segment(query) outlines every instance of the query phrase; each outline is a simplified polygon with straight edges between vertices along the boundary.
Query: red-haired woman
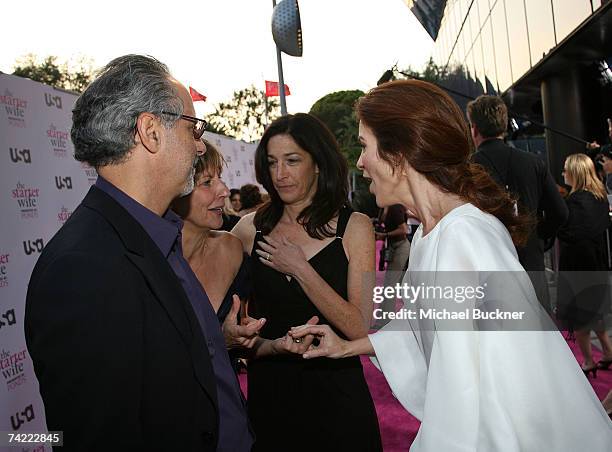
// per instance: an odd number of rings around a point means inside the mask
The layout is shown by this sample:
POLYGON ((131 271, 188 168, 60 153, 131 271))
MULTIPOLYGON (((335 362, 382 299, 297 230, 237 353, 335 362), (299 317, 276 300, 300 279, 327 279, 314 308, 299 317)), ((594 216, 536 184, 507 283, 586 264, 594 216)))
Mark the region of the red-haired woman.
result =
MULTIPOLYGON (((612 425, 559 331, 533 331, 540 322, 550 321, 538 304, 533 288, 518 260, 514 244, 521 244, 529 234, 530 220, 515 215, 513 200, 478 166, 469 162, 471 149, 469 129, 459 108, 443 90, 429 83, 411 80, 386 83, 370 91, 356 103, 362 152, 358 165, 371 180, 370 189, 381 207, 401 203, 422 222, 413 239, 410 260, 404 283, 421 292, 418 297, 405 298, 406 317, 412 312, 415 319, 393 319, 382 331, 351 342, 337 337, 326 325, 297 327, 289 333, 295 338, 316 334, 321 342, 303 354, 307 359, 323 356, 337 358, 363 354, 374 355, 393 391, 403 406, 423 422, 410 451, 544 451, 608 450, 612 440, 612 425), (475 320, 477 314, 492 314, 499 305, 509 312, 523 311, 531 317, 520 323, 475 320), (466 283, 483 294, 466 301, 467 287, 449 283, 466 283), (440 290, 449 287, 455 295, 447 298, 440 290)), ((292 414, 300 414, 300 406, 292 414)))

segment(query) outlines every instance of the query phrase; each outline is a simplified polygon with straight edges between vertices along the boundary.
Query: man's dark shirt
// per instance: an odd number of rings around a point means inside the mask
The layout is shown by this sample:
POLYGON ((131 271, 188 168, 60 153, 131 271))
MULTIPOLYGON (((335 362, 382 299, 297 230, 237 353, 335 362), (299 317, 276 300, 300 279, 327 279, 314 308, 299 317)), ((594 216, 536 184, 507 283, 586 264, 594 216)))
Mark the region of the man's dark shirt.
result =
POLYGON ((100 176, 95 185, 110 196, 129 212, 142 226, 161 251, 180 281, 194 310, 206 339, 216 379, 219 411, 219 438, 217 451, 250 451, 253 441, 249 428, 246 411, 236 376, 229 359, 224 340, 217 317, 203 288, 182 254, 181 240, 182 220, 169 209, 162 218, 142 205, 100 176))

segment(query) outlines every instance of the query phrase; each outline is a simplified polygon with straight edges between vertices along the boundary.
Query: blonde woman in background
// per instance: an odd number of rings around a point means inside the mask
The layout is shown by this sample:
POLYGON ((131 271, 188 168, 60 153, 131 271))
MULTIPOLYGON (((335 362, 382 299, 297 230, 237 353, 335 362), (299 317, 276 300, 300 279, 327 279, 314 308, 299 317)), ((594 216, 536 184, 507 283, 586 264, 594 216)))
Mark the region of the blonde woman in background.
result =
POLYGON ((559 269, 561 273, 559 280, 559 317, 566 322, 569 330, 575 332, 576 338, 584 358, 582 369, 587 376, 591 373, 595 378, 597 369, 608 369, 612 363, 612 343, 606 332, 604 321, 605 314, 610 310, 606 276, 607 268, 605 249, 605 232, 610 225, 609 212, 606 190, 603 184, 597 177, 593 161, 586 154, 572 154, 566 158, 563 173, 565 183, 571 187, 570 193, 566 199, 569 215, 567 222, 557 231, 560 242, 560 256, 559 269), (593 361, 590 339, 591 330, 595 331, 602 347, 603 356, 599 363, 593 361), (581 287, 580 292, 574 295, 571 288, 581 287))

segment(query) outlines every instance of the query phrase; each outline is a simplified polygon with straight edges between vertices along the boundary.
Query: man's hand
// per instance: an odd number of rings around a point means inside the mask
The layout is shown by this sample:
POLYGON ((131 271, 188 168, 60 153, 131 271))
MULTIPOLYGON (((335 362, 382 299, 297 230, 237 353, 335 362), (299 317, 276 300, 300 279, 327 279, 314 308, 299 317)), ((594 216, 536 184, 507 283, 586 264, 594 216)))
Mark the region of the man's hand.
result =
POLYGON ((233 302, 232 307, 225 320, 222 326, 225 342, 227 348, 235 348, 239 347, 246 348, 252 348, 257 339, 259 332, 265 323, 267 319, 254 319, 250 317, 243 318, 240 325, 238 324, 237 317, 241 304, 239 297, 233 294, 233 302))
POLYGON ((589 150, 592 150, 597 149, 601 147, 598 143, 599 142, 595 141, 586 144, 586 148, 589 150))

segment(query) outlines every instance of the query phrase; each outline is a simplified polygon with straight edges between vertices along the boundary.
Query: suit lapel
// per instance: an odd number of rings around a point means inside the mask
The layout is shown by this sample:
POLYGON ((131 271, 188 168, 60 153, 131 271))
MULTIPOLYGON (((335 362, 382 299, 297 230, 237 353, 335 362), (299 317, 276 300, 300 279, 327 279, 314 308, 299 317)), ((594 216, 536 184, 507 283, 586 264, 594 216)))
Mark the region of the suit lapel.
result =
POLYGON ((177 299, 182 299, 184 295, 180 289, 177 284, 173 284, 172 277, 176 278, 174 274, 170 275, 162 268, 158 264, 158 259, 153 259, 149 256, 141 256, 135 253, 127 251, 125 256, 139 269, 157 298, 181 336, 186 346, 190 348, 193 337, 193 332, 189 323, 187 314, 181 306, 182 303, 177 303, 177 299))
POLYGON ((162 305, 170 320, 179 333, 190 353, 196 378, 214 406, 218 410, 216 382, 205 339, 192 307, 178 279, 162 253, 139 223, 118 203, 107 194, 94 186, 90 190, 83 201, 83 205, 96 211, 106 219, 113 227, 126 248, 126 256, 139 270, 148 283, 158 302, 162 305))
POLYGON ((139 256, 133 253, 126 253, 127 257, 136 265, 147 280, 152 290, 179 332, 189 350, 193 361, 194 373, 200 384, 207 394, 214 406, 217 407, 217 401, 216 382, 210 359, 206 359, 203 354, 208 352, 208 348, 197 319, 180 283, 169 265, 159 266, 153 263, 158 260, 139 256))

